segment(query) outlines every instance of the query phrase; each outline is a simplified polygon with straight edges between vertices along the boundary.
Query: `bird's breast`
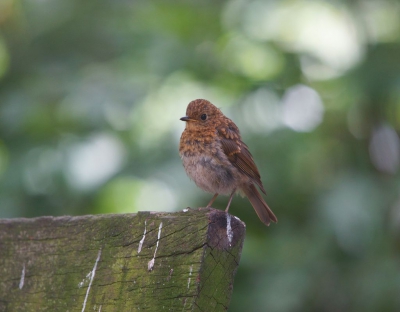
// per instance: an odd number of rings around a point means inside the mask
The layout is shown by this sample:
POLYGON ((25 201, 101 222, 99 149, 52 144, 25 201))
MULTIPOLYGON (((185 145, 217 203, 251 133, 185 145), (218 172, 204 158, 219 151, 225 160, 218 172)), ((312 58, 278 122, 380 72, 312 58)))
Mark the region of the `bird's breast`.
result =
POLYGON ((216 153, 216 148, 215 133, 205 133, 201 131, 191 131, 185 130, 182 134, 180 141, 179 151, 181 155, 190 156, 207 153, 216 153))

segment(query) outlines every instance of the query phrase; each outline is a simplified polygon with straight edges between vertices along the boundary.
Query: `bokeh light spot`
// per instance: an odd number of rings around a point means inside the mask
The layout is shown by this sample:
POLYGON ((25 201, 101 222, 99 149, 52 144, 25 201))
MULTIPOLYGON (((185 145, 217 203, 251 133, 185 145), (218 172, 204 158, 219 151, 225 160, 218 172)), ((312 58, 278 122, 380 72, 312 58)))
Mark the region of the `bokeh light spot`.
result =
POLYGON ((110 134, 99 133, 92 136, 85 142, 79 143, 72 147, 69 154, 67 166, 67 177, 71 186, 78 189, 90 189, 100 185, 108 179, 114 174, 119 171, 124 161, 125 155, 124 145, 114 136, 110 134))
MULTIPOLYGON (((322 74, 311 62, 302 63, 308 78, 321 79, 331 78, 341 74, 359 62, 363 55, 363 43, 357 33, 357 27, 345 7, 339 5, 335 6, 327 2, 317 1, 294 1, 270 2, 255 1, 242 8, 244 14, 240 11, 234 12, 239 16, 245 16, 243 24, 247 34, 254 39, 267 41, 274 40, 290 51, 305 53, 313 57, 320 64, 319 69, 324 68, 322 74)), ((230 16, 230 20, 235 19, 230 16)))
POLYGON ((261 133, 270 132, 278 128, 283 126, 281 119, 282 109, 280 104, 280 100, 277 94, 266 88, 260 88, 247 96, 240 112, 235 120, 244 119, 244 125, 249 128, 252 132, 261 133))
POLYGON ((268 45, 255 42, 253 42, 238 35, 232 35, 226 47, 223 52, 223 56, 227 67, 253 80, 267 80, 272 78, 281 72, 285 63, 283 57, 279 52, 268 45))
POLYGON ((324 108, 322 104, 322 101, 318 93, 313 89, 304 85, 296 85, 296 86, 289 88, 286 92, 282 100, 283 110, 283 122, 289 127, 298 132, 309 132, 315 129, 323 120, 324 108))
POLYGON ((397 134, 394 129, 387 125, 381 125, 373 130, 372 135, 370 142, 369 149, 371 160, 375 167, 379 170, 385 173, 394 174, 398 171, 399 167, 400 159, 400 140, 397 134))
POLYGON ((114 179, 105 185, 97 198, 97 207, 98 213, 132 213, 136 212, 141 209, 136 204, 136 198, 139 194, 140 190, 143 186, 143 181, 132 177, 121 177, 114 179))

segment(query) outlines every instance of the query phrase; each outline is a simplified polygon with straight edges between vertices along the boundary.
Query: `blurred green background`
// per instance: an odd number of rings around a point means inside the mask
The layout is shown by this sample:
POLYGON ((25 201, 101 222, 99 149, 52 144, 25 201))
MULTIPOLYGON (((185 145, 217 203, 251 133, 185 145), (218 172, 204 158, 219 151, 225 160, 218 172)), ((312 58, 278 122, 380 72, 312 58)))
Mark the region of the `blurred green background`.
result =
MULTIPOLYGON (((261 223, 246 199, 235 197, 230 212, 247 223, 247 234, 229 311, 400 311, 400 140, 400 2, 387 0, 349 1, 313 1, 233 0, 227 1, 39 0, 0 0, 0 214, 1 218, 136 212, 140 210, 172 211, 206 205, 212 196, 198 189, 186 176, 178 154, 178 142, 185 123, 180 121, 190 100, 206 97, 237 124, 258 165, 268 195, 266 199, 280 221, 267 228, 261 223)), ((228 198, 220 196, 213 206, 224 208, 228 198)))

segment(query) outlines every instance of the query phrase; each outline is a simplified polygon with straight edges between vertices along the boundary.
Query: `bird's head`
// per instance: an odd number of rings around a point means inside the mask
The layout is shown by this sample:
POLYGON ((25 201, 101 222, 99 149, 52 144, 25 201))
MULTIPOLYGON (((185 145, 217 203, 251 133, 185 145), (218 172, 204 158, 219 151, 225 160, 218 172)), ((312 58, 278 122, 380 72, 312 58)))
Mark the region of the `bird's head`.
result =
POLYGON ((208 101, 203 99, 198 99, 189 103, 186 112, 186 116, 179 119, 186 122, 186 127, 195 128, 210 127, 218 125, 218 120, 222 117, 224 117, 223 113, 218 108, 208 101))

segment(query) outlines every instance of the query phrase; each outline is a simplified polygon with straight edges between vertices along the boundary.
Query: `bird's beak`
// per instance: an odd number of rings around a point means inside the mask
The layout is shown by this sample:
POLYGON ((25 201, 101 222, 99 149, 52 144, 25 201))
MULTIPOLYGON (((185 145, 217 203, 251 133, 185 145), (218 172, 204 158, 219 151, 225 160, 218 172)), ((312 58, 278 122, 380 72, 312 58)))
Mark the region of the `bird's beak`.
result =
POLYGON ((186 122, 192 120, 187 116, 180 118, 181 121, 185 121, 186 122))

